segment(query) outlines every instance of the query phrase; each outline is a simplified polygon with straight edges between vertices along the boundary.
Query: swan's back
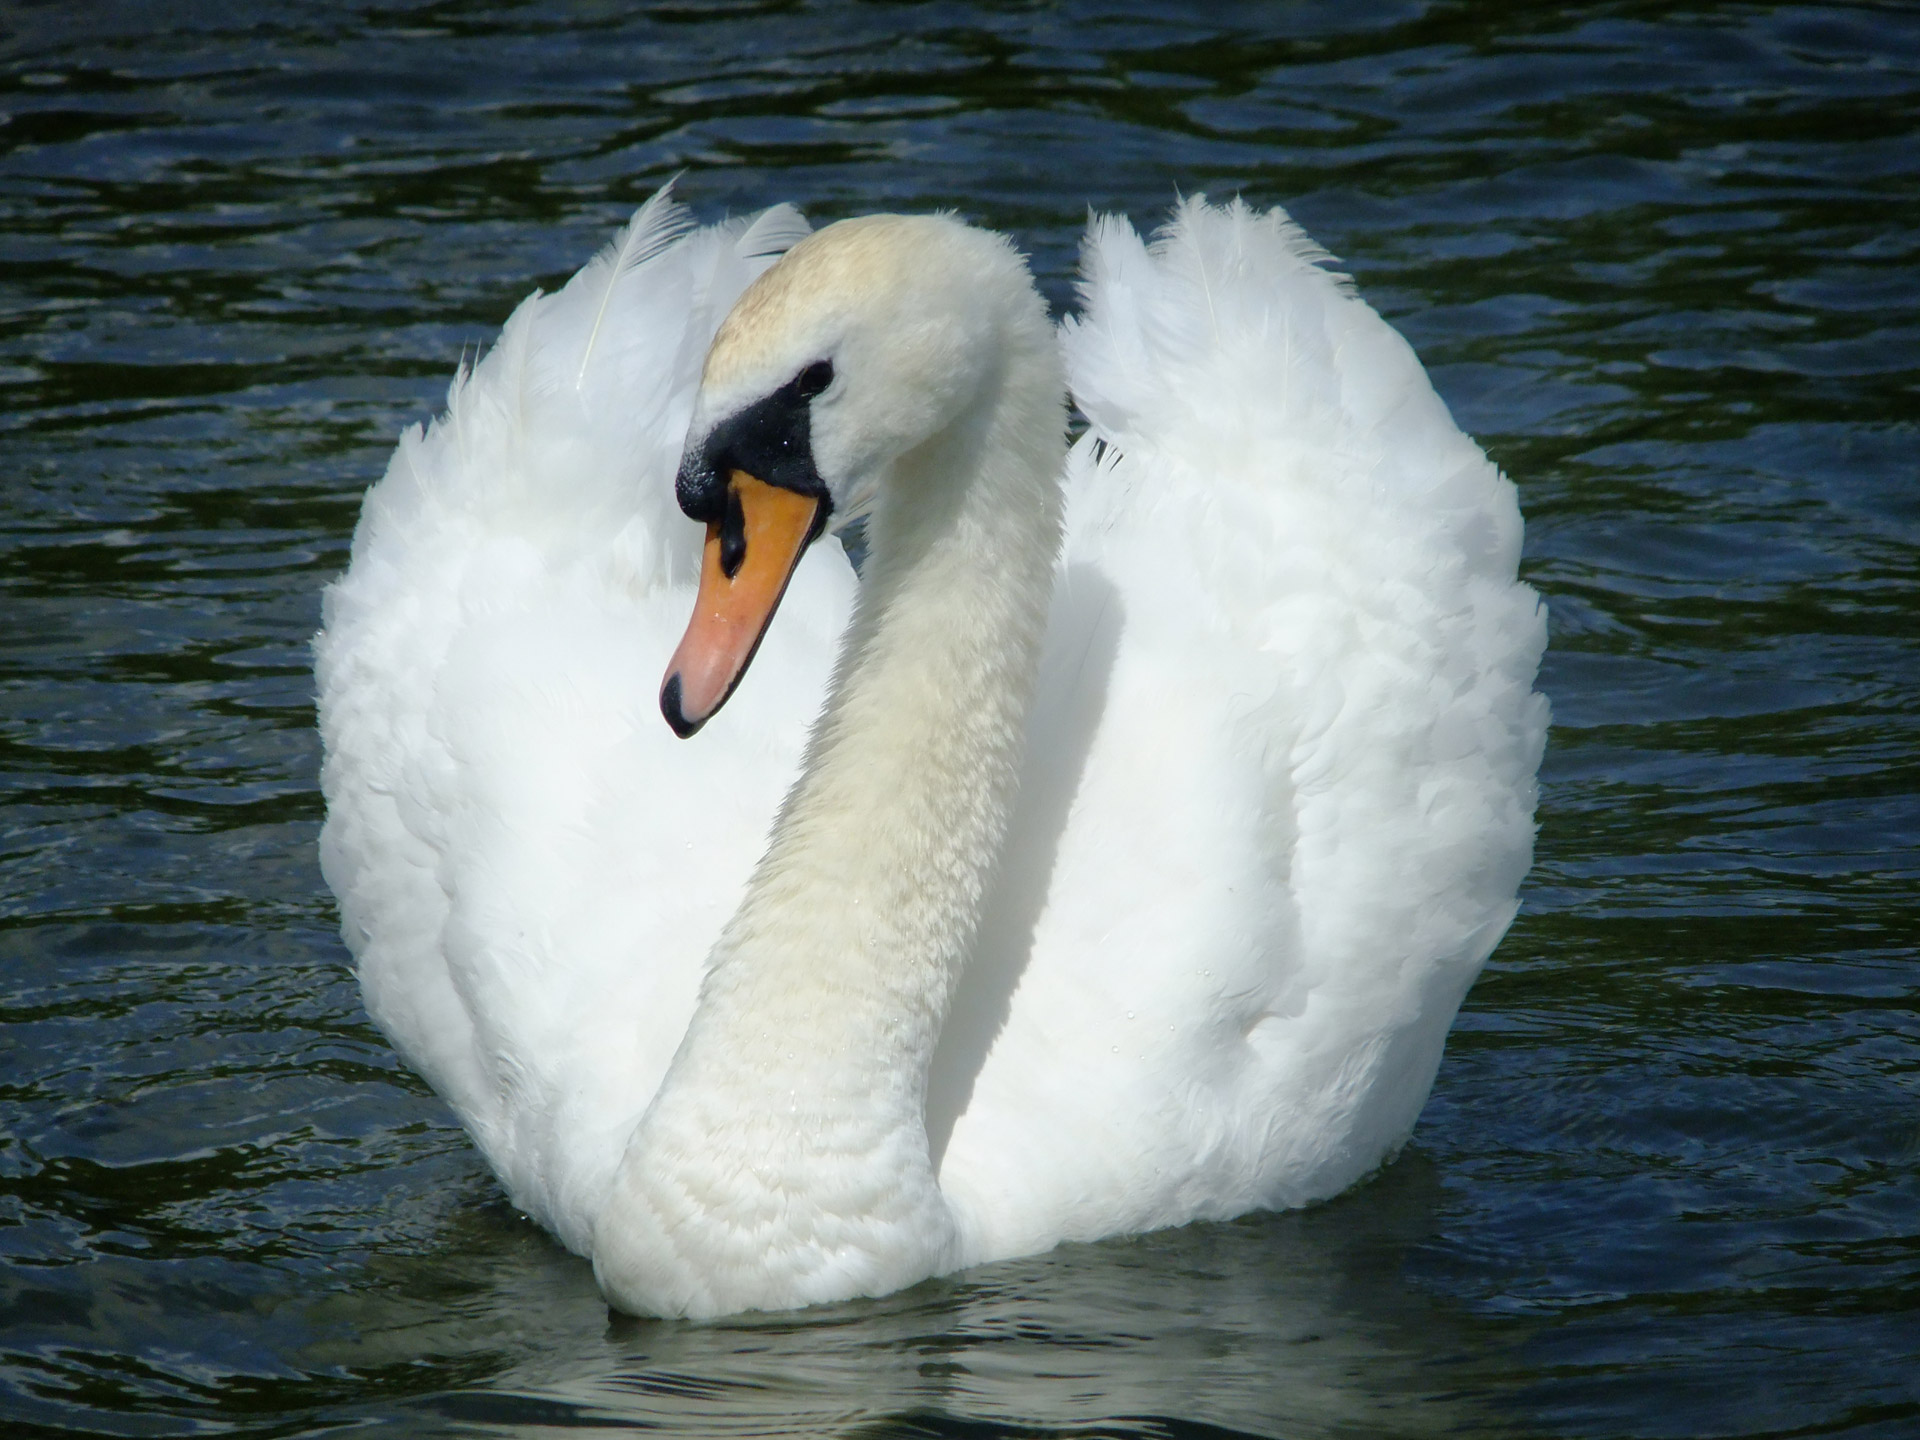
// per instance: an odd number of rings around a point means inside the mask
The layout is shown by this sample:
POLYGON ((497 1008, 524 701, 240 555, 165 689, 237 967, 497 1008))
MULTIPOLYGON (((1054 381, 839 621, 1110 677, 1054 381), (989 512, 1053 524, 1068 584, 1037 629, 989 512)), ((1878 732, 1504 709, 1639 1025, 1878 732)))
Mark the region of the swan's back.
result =
POLYGON ((1190 202, 1149 249, 1123 220, 1097 220, 1086 244, 1083 316, 1064 334, 1075 399, 1092 424, 1069 461, 1068 539, 1034 716, 1020 811, 997 898, 935 1064, 928 1111, 942 1178, 979 1257, 1334 1195, 1398 1149, 1424 1104, 1456 1006, 1510 920, 1531 852, 1535 783, 1548 707, 1530 688, 1545 640, 1545 611, 1515 576, 1522 530, 1513 487, 1454 424, 1407 343, 1361 301, 1285 214, 1190 202))
POLYGON ((699 530, 675 508, 671 486, 706 347, 739 292, 808 227, 791 208, 693 233, 664 191, 562 291, 523 302, 488 355, 455 379, 443 418, 406 434, 363 508, 348 574, 329 590, 316 652, 328 817, 321 852, 372 1017, 464 1121, 516 1203, 582 1251, 612 1167, 688 1023, 706 950, 737 899, 798 760, 850 602, 853 576, 837 546, 824 546, 803 565, 750 686, 696 747, 679 743, 658 717, 657 680, 691 609, 699 530))
MULTIPOLYGON (((1093 425, 1068 462, 1068 529, 1015 827, 928 1086, 928 1133, 970 1260, 1333 1194, 1382 1161, 1412 1128, 1460 997, 1508 923, 1528 856, 1546 704, 1531 692, 1545 616, 1515 573, 1521 527, 1512 488, 1453 424, 1405 342, 1355 296, 1284 216, 1194 203, 1150 250, 1120 221, 1100 221, 1088 239, 1085 314, 1064 336, 1077 400, 1093 425)), ((446 417, 406 436, 364 508, 348 575, 330 590, 316 650, 328 817, 321 850, 373 1018, 460 1115, 516 1203, 584 1253, 612 1171, 688 1025, 707 951, 741 894, 820 705, 854 582, 837 545, 804 560, 747 683, 693 744, 677 741, 659 717, 654 686, 691 610, 698 531, 673 508, 672 481, 705 349, 735 297, 805 226, 790 210, 692 233, 663 195, 564 290, 523 303, 490 353, 453 385, 446 417)))

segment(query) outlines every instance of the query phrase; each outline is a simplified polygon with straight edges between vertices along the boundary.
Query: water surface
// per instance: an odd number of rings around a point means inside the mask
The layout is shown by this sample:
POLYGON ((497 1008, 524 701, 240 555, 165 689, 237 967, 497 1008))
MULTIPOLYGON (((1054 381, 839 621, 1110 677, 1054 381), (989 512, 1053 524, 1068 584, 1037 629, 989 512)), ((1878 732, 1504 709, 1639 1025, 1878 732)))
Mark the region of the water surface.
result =
POLYGON ((1909 5, 1111 4, 315 4, 13 4, 0 26, 0 1428, 20 1436, 495 1432, 639 1426, 686 1434, 1904 1436, 1920 1432, 1920 589, 1920 14, 1909 5), (1153 219, 1179 190, 1286 204, 1415 343, 1456 415, 1518 482, 1529 525, 1525 572, 1553 606, 1540 849, 1522 916, 1468 999, 1414 1143, 1371 1183, 1322 1208, 1058 1251, 821 1312, 708 1326, 611 1321, 585 1269, 512 1212, 444 1108, 396 1060, 361 1012, 313 852, 320 817, 307 645, 366 487, 402 426, 433 413, 449 376, 532 286, 561 282, 658 183, 672 174, 704 217, 795 199, 818 221, 884 207, 949 207, 1016 234, 1063 307, 1088 204, 1153 219))

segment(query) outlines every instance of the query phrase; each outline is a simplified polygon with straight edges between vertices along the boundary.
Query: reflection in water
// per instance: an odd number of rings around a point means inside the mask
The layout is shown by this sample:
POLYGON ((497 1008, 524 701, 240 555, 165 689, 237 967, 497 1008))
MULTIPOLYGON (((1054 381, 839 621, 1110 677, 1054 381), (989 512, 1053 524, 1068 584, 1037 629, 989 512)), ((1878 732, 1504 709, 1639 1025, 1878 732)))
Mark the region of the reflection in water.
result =
MULTIPOLYGON (((158 1280, 147 1257, 108 1255, 58 1272, 53 1286, 12 1291, 9 1334, 45 1357, 32 1388, 48 1399, 222 1425, 263 1410, 400 1434, 449 1422, 512 1435, 542 1425, 642 1424, 716 1435, 842 1435, 957 1430, 976 1423, 1109 1435, 1160 1434, 1156 1420, 1180 1420, 1256 1435, 1419 1435, 1505 1429, 1488 1400, 1511 1370, 1517 1327, 1477 1318, 1408 1280, 1411 1258, 1435 1238, 1444 1193, 1430 1161, 1414 1150, 1357 1190, 1323 1207, 1058 1250, 926 1283, 890 1298, 710 1324, 632 1320, 607 1311, 587 1269, 491 1196, 485 1176, 432 1162, 400 1173, 411 1189, 360 1192, 371 1213, 338 1216, 360 1230, 379 1218, 384 1249, 332 1264, 257 1253, 251 1283, 237 1290, 221 1265, 182 1257, 158 1280), (131 1369, 102 1363, 112 1353, 143 1357, 131 1369)), ((443 1131, 450 1159, 467 1154, 443 1131)))
POLYGON ((613 1318, 602 1332, 580 1324, 592 1311, 590 1281, 562 1307, 545 1291, 495 1299, 489 1308, 507 1314, 540 1304, 565 1317, 547 1356, 513 1368, 458 1412, 466 1419, 517 1428, 559 1411, 569 1420, 691 1427, 710 1434, 842 1436, 916 1425, 951 1434, 971 1423, 1154 1435, 1156 1420, 1174 1418, 1252 1434, 1439 1434, 1494 1418, 1466 1394, 1511 1338, 1407 1284, 1407 1253, 1431 1235, 1440 1188, 1429 1163, 1412 1153, 1367 1186, 1326 1208, 1080 1246, 924 1284, 902 1295, 791 1316, 755 1316, 708 1325, 613 1318))

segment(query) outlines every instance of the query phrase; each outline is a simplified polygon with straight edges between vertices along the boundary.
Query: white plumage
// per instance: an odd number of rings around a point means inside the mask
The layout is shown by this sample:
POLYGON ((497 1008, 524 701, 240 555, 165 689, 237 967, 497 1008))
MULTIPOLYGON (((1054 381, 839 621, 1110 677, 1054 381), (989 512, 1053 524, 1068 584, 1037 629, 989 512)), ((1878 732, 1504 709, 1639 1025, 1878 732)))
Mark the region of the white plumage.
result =
MULTIPOLYGON (((1412 1130, 1461 997, 1508 923, 1528 860, 1546 703, 1530 689, 1546 634, 1543 608, 1516 576, 1521 525, 1512 487, 1454 425, 1411 351, 1283 214, 1188 202, 1151 248, 1123 220, 1097 220, 1088 238, 1081 317, 1061 335, 1074 398, 1091 424, 1065 464, 1065 533, 1017 792, 979 922, 926 1078, 921 1158, 950 1231, 888 1260, 903 1221, 811 1229, 765 1266, 787 1277, 702 1279, 699 1236, 671 1230, 686 1280, 636 1280, 662 1144, 692 1150, 710 1131, 647 1113, 694 1015, 710 950, 743 897, 823 703, 858 584, 837 544, 813 545, 739 693, 696 739, 678 741, 658 716, 655 687, 692 606, 701 531, 674 508, 673 481, 713 333, 748 283, 807 230, 793 210, 692 232, 663 191, 562 292, 524 302, 489 355, 454 381, 445 418, 406 435, 365 505, 348 574, 330 589, 317 650, 328 816, 321 851, 373 1018, 459 1114, 518 1205, 595 1262, 616 1304, 700 1314, 870 1292, 931 1272, 1087 1238, 1325 1198, 1381 1164, 1412 1130)), ((710 1155, 680 1156, 677 1189, 727 1197, 746 1174, 789 1208, 777 1159, 729 1153, 728 1124, 712 1122, 710 1155)), ((709 1269, 754 1268, 759 1232, 730 1219, 732 1252, 709 1269)), ((725 1086, 711 1086, 694 1114, 725 1116, 725 1086)), ((791 1209, 805 1212, 809 1179, 794 1173, 791 1209)))

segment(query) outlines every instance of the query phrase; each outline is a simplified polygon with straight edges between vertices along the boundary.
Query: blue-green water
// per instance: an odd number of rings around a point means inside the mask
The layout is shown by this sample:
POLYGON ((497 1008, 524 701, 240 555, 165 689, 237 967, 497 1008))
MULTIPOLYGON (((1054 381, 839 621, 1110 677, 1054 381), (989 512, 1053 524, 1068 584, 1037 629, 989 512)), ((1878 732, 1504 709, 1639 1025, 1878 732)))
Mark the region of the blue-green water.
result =
POLYGON ((0 1430, 11 1436, 470 1432, 641 1426, 688 1434, 1914 1436, 1920 1423, 1920 25, 1912 5, 1132 4, 25 4, 0 7, 0 1349, 0 1430), (1414 1144, 1370 1184, 1320 1209, 1063 1250, 817 1313, 708 1326, 611 1321, 585 1269, 510 1211, 444 1108, 399 1064, 362 1015, 312 849, 320 816, 306 646, 368 484, 401 426, 431 413, 450 373, 532 286, 562 280, 661 179, 684 169, 680 193, 708 218, 793 198, 815 217, 945 205, 1016 234, 1062 305, 1087 204, 1153 218, 1179 189, 1288 205, 1417 345, 1458 418, 1517 480, 1529 522, 1525 572, 1553 606, 1544 688, 1556 709, 1526 909, 1467 1002, 1414 1144))

